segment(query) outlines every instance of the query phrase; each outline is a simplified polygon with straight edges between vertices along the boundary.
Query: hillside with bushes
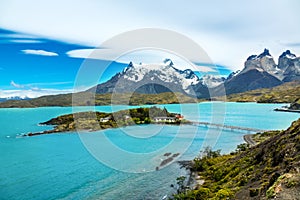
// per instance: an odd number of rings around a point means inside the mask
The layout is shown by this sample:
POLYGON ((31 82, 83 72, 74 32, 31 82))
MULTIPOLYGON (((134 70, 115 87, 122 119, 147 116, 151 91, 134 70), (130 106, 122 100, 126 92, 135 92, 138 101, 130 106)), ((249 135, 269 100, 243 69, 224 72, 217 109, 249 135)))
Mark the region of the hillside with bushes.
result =
POLYGON ((193 163, 192 170, 196 171, 204 181, 204 184, 193 190, 184 192, 175 196, 175 199, 194 199, 205 200, 209 199, 213 200, 222 199, 251 199, 255 200, 262 199, 280 199, 284 200, 289 199, 300 199, 300 118, 284 131, 277 131, 268 132, 255 136, 254 140, 259 143, 251 148, 244 144, 238 146, 236 152, 226 155, 221 155, 217 152, 212 151, 208 151, 200 157, 195 159, 193 163))

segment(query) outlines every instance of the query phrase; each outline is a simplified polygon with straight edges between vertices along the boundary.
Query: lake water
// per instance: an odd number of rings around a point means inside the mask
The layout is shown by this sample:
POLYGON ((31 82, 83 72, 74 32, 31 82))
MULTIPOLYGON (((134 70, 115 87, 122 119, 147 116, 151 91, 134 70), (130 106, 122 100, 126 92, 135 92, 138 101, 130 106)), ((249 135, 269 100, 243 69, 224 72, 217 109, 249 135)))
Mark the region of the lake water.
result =
MULTIPOLYGON (((154 169, 166 158, 163 154, 168 152, 181 154, 175 159, 180 160, 191 159, 198 155, 200 149, 204 146, 210 145, 215 149, 222 149, 223 154, 234 150, 237 145, 243 142, 243 136, 247 132, 242 132, 212 128, 192 126, 164 126, 156 125, 134 126, 87 133, 66 133, 46 135, 31 137, 19 137, 18 134, 33 132, 51 129, 51 126, 38 126, 38 123, 48 120, 59 115, 79 111, 94 110, 92 107, 67 108, 55 107, 47 107, 45 108, 8 109, 0 109, 0 150, 1 154, 0 167, 0 199, 25 199, 116 199, 160 199, 165 195, 170 195, 175 191, 169 186, 176 183, 176 177, 187 174, 175 162, 157 171, 154 169)), ((214 122, 237 126, 257 128, 265 130, 280 129, 285 129, 295 120, 300 117, 297 113, 274 112, 273 109, 283 105, 277 104, 233 103, 216 103, 158 105, 158 107, 165 107, 171 112, 180 112, 189 120, 214 122)), ((126 106, 97 106, 95 110, 108 112, 129 108, 126 106)))

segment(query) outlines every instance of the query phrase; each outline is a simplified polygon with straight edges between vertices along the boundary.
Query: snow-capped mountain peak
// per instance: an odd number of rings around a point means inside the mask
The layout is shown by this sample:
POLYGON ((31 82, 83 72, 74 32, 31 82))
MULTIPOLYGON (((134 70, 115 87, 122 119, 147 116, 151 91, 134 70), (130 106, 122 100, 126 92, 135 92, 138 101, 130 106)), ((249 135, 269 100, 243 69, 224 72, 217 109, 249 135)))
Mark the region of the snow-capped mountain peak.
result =
POLYGON ((261 58, 266 57, 273 58, 269 52, 269 50, 265 48, 264 51, 264 52, 257 56, 257 58, 261 58))
POLYGON ((265 71, 274 76, 280 79, 281 70, 279 69, 275 63, 273 58, 269 52, 269 50, 268 49, 264 49, 263 53, 262 53, 257 56, 258 55, 253 55, 251 56, 246 60, 244 69, 240 72, 240 74, 248 72, 250 70, 256 70, 260 72, 261 72, 265 71))
POLYGON ((289 59, 295 59, 296 57, 296 55, 290 52, 292 51, 289 50, 287 50, 281 54, 279 58, 281 58, 285 57, 289 59))
POLYGON ((183 70, 183 71, 176 68, 176 67, 170 59, 165 59, 163 63, 159 64, 133 64, 130 62, 129 66, 125 68, 127 70, 123 70, 122 74, 124 78, 130 81, 137 82, 144 80, 142 79, 154 81, 155 79, 159 79, 161 81, 169 83, 173 82, 178 84, 182 84, 183 88, 186 89, 191 85, 195 85, 195 84, 199 83, 199 78, 193 71, 189 69, 183 70))
POLYGON ((273 58, 271 54, 270 54, 268 49, 264 49, 264 50, 261 54, 257 55, 252 55, 248 57, 246 62, 248 61, 255 60, 259 60, 265 57, 266 58, 274 59, 273 58))
POLYGON ((167 58, 162 62, 167 65, 173 66, 174 64, 171 59, 167 58))
POLYGON ((208 95, 208 90, 206 86, 201 83, 199 78, 191 69, 179 70, 183 67, 177 67, 170 59, 166 59, 161 63, 148 64, 140 63, 138 64, 130 62, 126 68, 122 71, 118 73, 105 83, 100 84, 95 87, 90 89, 89 91, 94 91, 97 93, 110 93, 115 92, 119 93, 134 92, 149 94, 154 94, 166 92, 178 92, 183 93, 187 95, 194 96, 199 96, 203 97, 208 95))
POLYGON ((213 88, 218 86, 223 83, 226 79, 223 77, 219 75, 206 74, 202 76, 200 80, 202 84, 207 86, 209 88, 213 88))
POLYGON ((2 102, 10 100, 27 100, 32 99, 27 96, 10 96, 8 97, 0 97, 0 102, 2 102))

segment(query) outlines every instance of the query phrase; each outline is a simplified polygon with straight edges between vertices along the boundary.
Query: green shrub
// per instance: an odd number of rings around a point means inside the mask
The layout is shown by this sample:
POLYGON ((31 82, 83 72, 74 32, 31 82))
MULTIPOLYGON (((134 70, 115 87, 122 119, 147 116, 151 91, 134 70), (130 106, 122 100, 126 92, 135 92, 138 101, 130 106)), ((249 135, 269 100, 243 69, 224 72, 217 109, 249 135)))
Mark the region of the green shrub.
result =
POLYGON ((213 177, 215 181, 220 181, 223 177, 223 171, 224 170, 220 169, 218 170, 213 173, 213 177))
POLYGON ((260 190, 257 188, 251 188, 250 187, 249 192, 250 197, 254 197, 258 195, 260 190))
POLYGON ((208 199, 211 193, 210 189, 206 188, 203 188, 203 187, 195 191, 195 193, 196 199, 201 200, 203 199, 204 200, 208 199))
POLYGON ((228 189, 220 189, 216 194, 216 199, 221 199, 219 200, 223 199, 221 200, 226 199, 232 197, 233 195, 232 191, 228 189))

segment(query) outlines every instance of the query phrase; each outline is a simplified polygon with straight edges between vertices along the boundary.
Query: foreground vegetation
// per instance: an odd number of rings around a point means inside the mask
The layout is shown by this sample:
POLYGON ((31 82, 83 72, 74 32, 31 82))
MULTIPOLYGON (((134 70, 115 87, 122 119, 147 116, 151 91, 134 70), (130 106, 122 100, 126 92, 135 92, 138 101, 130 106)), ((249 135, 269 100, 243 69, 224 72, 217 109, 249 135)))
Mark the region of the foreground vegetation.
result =
POLYGON ((172 124, 189 123, 185 120, 180 120, 175 117, 178 114, 168 112, 167 109, 161 109, 157 107, 152 107, 148 108, 137 108, 125 110, 118 111, 113 113, 95 112, 82 112, 71 114, 64 115, 53 118, 48 121, 40 123, 42 125, 54 125, 54 129, 41 132, 33 133, 29 133, 24 136, 31 136, 54 133, 76 131, 74 130, 83 131, 95 131, 103 129, 111 128, 115 128, 124 126, 144 124, 157 123, 154 119, 156 117, 169 117, 174 118, 174 121, 160 121, 160 123, 172 124))
POLYGON ((254 139, 259 143, 255 146, 250 148, 243 144, 238 146, 236 152, 226 155, 220 155, 218 151, 205 150, 201 157, 195 159, 193 163, 192 170, 196 171, 205 181, 203 185, 199 186, 194 190, 185 190, 181 193, 174 196, 174 199, 196 199, 203 200, 210 199, 214 200, 223 199, 299 199, 300 189, 300 118, 284 131, 273 131, 254 136, 254 139))

